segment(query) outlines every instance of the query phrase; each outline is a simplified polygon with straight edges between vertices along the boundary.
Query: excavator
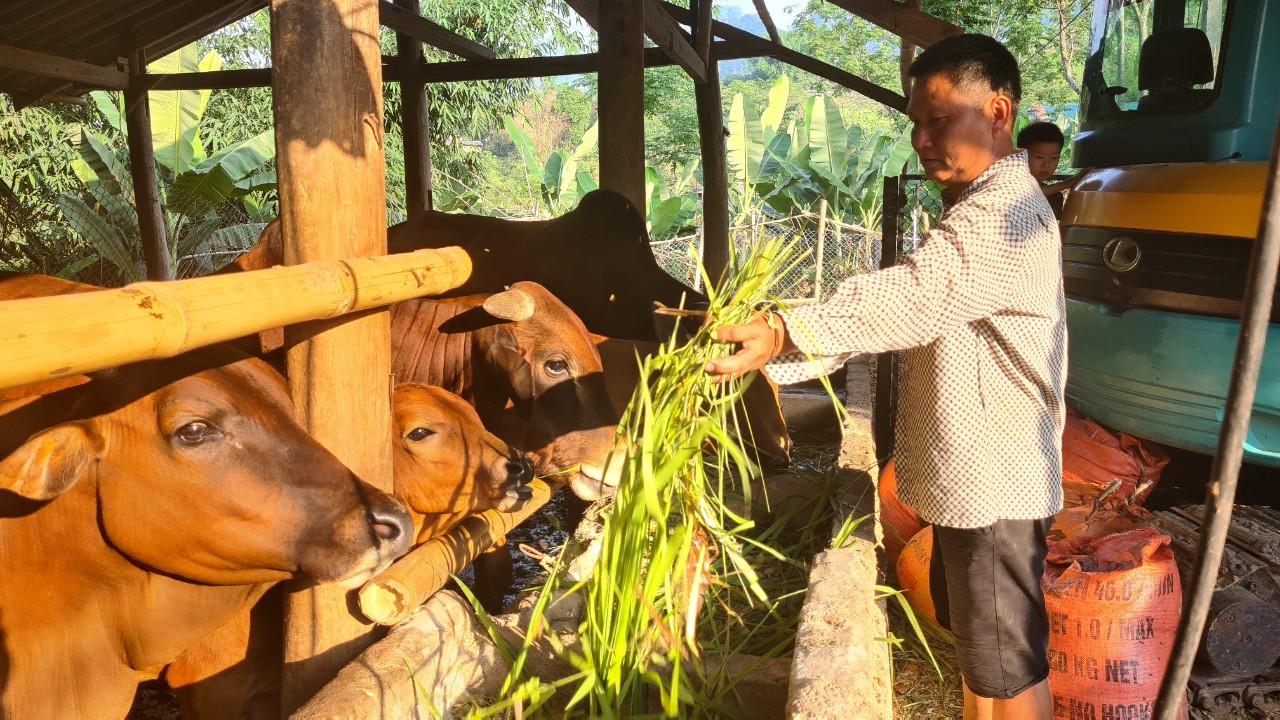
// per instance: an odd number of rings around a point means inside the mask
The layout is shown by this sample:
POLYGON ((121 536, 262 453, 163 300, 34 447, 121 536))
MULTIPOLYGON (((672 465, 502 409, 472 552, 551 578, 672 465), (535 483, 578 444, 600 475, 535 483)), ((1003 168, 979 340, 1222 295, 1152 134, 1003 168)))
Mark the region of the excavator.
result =
MULTIPOLYGON (((1118 430, 1180 448, 1211 455, 1216 447, 1239 328, 1238 317, 1251 244, 1257 234, 1269 159, 1280 109, 1280 3, 1273 0, 1098 0, 1094 6, 1091 52, 1083 72, 1079 130, 1074 139, 1072 161, 1077 168, 1095 168, 1069 197, 1061 218, 1069 329, 1068 401, 1076 410, 1118 430)), ((1274 304, 1267 347, 1246 447, 1245 462, 1280 467, 1280 311, 1274 304)))
MULTIPOLYGON (((1069 195, 1060 220, 1069 335, 1068 404, 1080 413, 1128 434, 1208 456, 1216 451, 1240 327, 1239 318, 1251 247, 1256 240, 1280 109, 1280 0, 1095 0, 1090 51, 1081 77, 1080 128, 1073 140, 1072 165, 1092 169, 1069 195)), ((1233 597, 1262 610, 1280 608, 1279 515, 1274 508, 1237 506, 1205 636, 1225 630, 1235 660, 1261 659, 1257 668, 1204 661, 1205 642, 1187 693, 1193 717, 1280 717, 1280 666, 1274 664, 1274 637, 1222 603, 1233 597), (1246 641, 1255 629, 1273 639, 1246 641)), ((1273 298, 1265 352, 1244 450, 1246 463, 1280 469, 1280 296, 1273 298)), ((1180 526, 1191 553, 1199 541, 1199 517, 1170 517, 1180 526)))

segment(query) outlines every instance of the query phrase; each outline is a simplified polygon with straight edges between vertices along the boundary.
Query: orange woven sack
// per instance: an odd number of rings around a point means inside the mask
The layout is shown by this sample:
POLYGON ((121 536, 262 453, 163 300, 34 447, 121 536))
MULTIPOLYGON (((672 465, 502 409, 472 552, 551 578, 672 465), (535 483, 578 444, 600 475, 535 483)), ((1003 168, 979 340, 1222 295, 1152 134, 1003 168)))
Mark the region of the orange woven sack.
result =
POLYGON ((1124 433, 1113 433, 1097 423, 1068 410, 1063 436, 1063 480, 1065 506, 1089 505, 1116 480, 1120 481, 1119 487, 1111 494, 1116 498, 1127 498, 1141 486, 1145 486, 1141 492, 1136 493, 1134 501, 1141 502, 1149 494, 1169 461, 1169 457, 1163 448, 1158 445, 1140 440, 1124 433))
POLYGON ((910 605, 918 618, 925 618, 936 623, 936 610, 931 596, 929 571, 933 545, 933 533, 931 527, 926 526, 915 534, 906 544, 896 563, 898 584, 910 605))
POLYGON ((1180 614, 1181 592, 1179 577, 1168 536, 1149 528, 1114 534, 1096 540, 1051 542, 1043 585, 1050 626, 1049 661, 1055 718, 1150 718, 1162 676, 1170 655, 1180 614))
POLYGON ((1048 534, 1048 541, 1060 543, 1067 540, 1083 543, 1099 539, 1107 535, 1134 530, 1150 526, 1153 519, 1151 514, 1140 506, 1106 503, 1097 508, 1090 505, 1067 507, 1055 515, 1053 523, 1048 534))
POLYGON ((880 507, 880 517, 883 530, 886 556, 890 564, 896 565, 904 547, 925 525, 915 510, 900 499, 898 491, 895 462, 890 460, 880 473, 877 485, 880 507))

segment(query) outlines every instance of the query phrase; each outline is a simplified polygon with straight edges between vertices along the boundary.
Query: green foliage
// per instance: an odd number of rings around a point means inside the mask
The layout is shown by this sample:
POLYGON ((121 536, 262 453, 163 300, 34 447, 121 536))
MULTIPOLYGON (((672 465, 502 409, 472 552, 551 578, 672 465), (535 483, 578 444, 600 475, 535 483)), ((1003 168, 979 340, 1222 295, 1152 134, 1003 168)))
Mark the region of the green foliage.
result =
POLYGON ((846 125, 833 97, 815 94, 805 100, 801 117, 792 119, 785 131, 779 127, 787 112, 785 106, 790 81, 784 74, 774 83, 767 108, 759 113, 742 94, 735 95, 730 109, 728 155, 741 207, 750 207, 759 202, 781 217, 812 211, 824 197, 834 218, 874 228, 878 216, 883 175, 901 173, 913 155, 908 136, 886 132, 865 134, 858 125, 846 125))

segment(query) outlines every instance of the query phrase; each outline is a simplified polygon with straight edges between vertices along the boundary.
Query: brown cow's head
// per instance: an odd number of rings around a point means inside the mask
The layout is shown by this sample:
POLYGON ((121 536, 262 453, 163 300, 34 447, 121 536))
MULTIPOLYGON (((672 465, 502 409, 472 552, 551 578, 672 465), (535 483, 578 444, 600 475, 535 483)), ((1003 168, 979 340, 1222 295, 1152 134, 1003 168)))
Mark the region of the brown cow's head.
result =
POLYGON ((48 501, 83 510, 90 523, 96 521, 107 544, 143 567, 200 583, 233 585, 275 581, 300 574, 321 581, 363 578, 408 549, 411 521, 399 502, 361 481, 305 432, 297 420, 282 377, 260 360, 248 359, 226 347, 213 347, 169 360, 133 364, 101 375, 84 384, 41 397, 0 417, 12 443, 0 443, 0 488, 36 503, 48 501))
POLYGON ((486 362, 508 384, 508 396, 517 429, 499 432, 530 454, 539 475, 569 473, 567 479, 576 495, 591 501, 613 491, 621 469, 622 452, 614 451, 618 414, 610 403, 599 353, 581 320, 546 289, 534 282, 520 282, 484 300, 482 308, 490 316, 505 321, 496 327, 484 351, 486 362))
POLYGON ((533 478, 533 470, 528 460, 484 428, 474 408, 456 395, 441 388, 414 383, 397 386, 394 393, 395 463, 396 497, 407 505, 413 517, 417 541, 422 542, 442 533, 463 517, 490 509, 515 510, 533 495, 527 483, 533 478))

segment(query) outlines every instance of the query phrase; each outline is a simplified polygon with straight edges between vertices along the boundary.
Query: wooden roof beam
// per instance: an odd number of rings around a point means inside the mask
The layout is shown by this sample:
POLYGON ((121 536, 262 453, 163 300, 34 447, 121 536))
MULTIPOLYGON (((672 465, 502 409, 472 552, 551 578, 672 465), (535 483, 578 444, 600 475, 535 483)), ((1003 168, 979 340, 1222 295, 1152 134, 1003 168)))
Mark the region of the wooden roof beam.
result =
POLYGON ((36 51, 0 44, 0 68, 18 70, 41 76, 89 86, 120 90, 126 89, 129 84, 128 74, 113 67, 106 67, 36 51))
MULTIPOLYGON (((713 21, 712 30, 715 35, 754 50, 758 56, 769 56, 850 89, 891 108, 906 113, 906 97, 842 69, 720 21, 713 21)), ((691 10, 660 0, 661 4, 678 22, 691 23, 694 19, 691 10)))
POLYGON ((884 29, 902 38, 911 44, 925 48, 949 36, 963 33, 962 28, 932 16, 917 8, 892 0, 827 0, 827 1, 884 29))
POLYGON ((765 4, 765 0, 753 0, 756 11, 771 40, 776 43, 781 44, 782 42, 779 32, 765 4))
MULTIPOLYGON (((690 39, 676 21, 657 0, 645 0, 643 10, 645 35, 677 64, 681 66, 697 83, 706 82, 706 61, 695 51, 690 39)), ((599 20, 598 11, 598 0, 566 0, 567 4, 582 17, 584 21, 594 29, 598 29, 599 20)))
MULTIPOLYGON (((594 53, 560 56, 513 58, 478 61, 458 61, 425 63, 419 66, 420 79, 428 83, 435 83, 562 76, 597 72, 600 57, 594 53)), ((271 86, 271 68, 252 69, 163 74, 147 74, 145 81, 150 90, 216 89, 271 86)), ((764 56, 759 47, 734 41, 717 41, 714 45, 717 59, 727 60, 764 56)), ((645 67, 661 67, 677 64, 660 48, 645 48, 644 55, 645 67)), ((383 82, 399 81, 402 77, 394 57, 384 57, 383 82)))
POLYGON ((399 33, 431 46, 469 60, 491 60, 497 58, 493 50, 427 19, 408 9, 399 7, 388 0, 380 0, 379 8, 381 24, 399 33))

